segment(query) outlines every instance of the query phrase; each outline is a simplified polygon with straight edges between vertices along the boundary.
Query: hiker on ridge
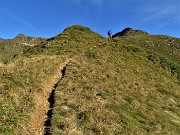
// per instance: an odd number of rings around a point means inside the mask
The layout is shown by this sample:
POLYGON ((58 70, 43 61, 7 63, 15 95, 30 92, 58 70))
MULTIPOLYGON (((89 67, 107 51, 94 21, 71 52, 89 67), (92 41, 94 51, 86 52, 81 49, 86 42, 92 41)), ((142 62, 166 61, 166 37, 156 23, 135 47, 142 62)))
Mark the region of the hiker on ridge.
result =
POLYGON ((112 37, 112 33, 110 29, 107 33, 108 35, 108 39, 111 39, 112 37))

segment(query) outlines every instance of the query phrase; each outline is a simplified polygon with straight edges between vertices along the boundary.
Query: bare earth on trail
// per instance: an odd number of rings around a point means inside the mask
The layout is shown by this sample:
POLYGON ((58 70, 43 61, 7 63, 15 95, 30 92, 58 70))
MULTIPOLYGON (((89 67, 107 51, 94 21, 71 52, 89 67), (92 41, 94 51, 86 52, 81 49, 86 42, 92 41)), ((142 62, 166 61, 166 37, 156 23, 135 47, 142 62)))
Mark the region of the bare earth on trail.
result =
POLYGON ((47 113, 49 109, 49 104, 48 99, 50 94, 53 89, 55 84, 57 84, 62 77, 62 71, 66 66, 69 63, 70 59, 69 59, 64 62, 64 63, 60 65, 56 75, 52 77, 49 81, 49 83, 44 85, 44 91, 40 93, 37 94, 34 98, 35 104, 35 108, 34 112, 31 116, 28 126, 26 134, 29 135, 40 135, 44 134, 44 124, 47 118, 47 113))

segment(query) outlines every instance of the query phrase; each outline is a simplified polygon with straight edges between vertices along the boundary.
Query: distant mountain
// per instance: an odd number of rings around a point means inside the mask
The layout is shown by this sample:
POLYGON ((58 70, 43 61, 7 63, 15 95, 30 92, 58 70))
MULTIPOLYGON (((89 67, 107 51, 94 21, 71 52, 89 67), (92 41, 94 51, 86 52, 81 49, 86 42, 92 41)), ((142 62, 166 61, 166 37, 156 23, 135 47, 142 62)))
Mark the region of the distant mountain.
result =
POLYGON ((45 40, 46 42, 46 38, 36 37, 27 36, 23 34, 20 34, 15 37, 16 38, 10 39, 2 39, 1 37, 0 42, 0 55, 4 55, 0 57, 1 59, 3 56, 3 60, 6 57, 10 58, 11 57, 14 55, 24 51, 28 49, 33 46, 43 43, 45 40))
POLYGON ((0 43, 4 41, 6 39, 0 38, 0 43))
POLYGON ((16 36, 13 40, 19 42, 20 43, 24 43, 31 44, 31 46, 34 45, 38 44, 46 40, 44 39, 46 38, 39 37, 35 37, 27 36, 23 34, 20 34, 16 36))

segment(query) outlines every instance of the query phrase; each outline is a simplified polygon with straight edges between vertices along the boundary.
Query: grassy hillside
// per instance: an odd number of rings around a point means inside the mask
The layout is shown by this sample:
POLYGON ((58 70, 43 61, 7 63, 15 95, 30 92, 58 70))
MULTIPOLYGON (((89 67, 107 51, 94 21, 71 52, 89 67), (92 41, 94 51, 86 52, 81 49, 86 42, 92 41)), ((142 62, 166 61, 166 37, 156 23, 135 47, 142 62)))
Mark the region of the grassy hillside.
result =
POLYGON ((125 44, 129 44, 134 46, 138 46, 143 48, 147 50, 148 51, 158 54, 162 55, 175 62, 179 64, 180 64, 180 38, 174 38, 169 36, 159 35, 152 35, 136 34, 138 35, 130 36, 116 36, 115 39, 125 44))
POLYGON ((110 49, 104 48, 97 54, 85 57, 80 57, 73 60, 66 68, 66 74, 62 81, 59 83, 59 87, 57 88, 55 97, 56 101, 54 110, 53 123, 54 134, 129 134, 149 134, 147 133, 156 134, 177 134, 180 132, 179 125, 179 91, 180 87, 177 79, 175 76, 171 76, 171 73, 161 68, 157 65, 148 62, 148 60, 136 55, 125 52, 119 52, 115 54, 111 53, 108 53, 110 49))
POLYGON ((161 42, 166 42, 158 36, 141 35, 124 37, 117 37, 109 40, 94 32, 88 28, 77 25, 65 28, 63 33, 49 39, 43 44, 31 48, 16 57, 7 64, 0 64, 0 79, 1 99, 0 104, 2 109, 0 112, 0 134, 44 134, 48 134, 52 133, 56 135, 63 134, 80 134, 104 134, 168 134, 175 135, 180 133, 180 116, 179 112, 180 106, 180 66, 177 58, 175 59, 176 54, 167 56, 164 50, 146 47, 146 40, 152 39, 154 43, 161 42), (41 123, 33 121, 37 118, 41 123), (42 115, 46 112, 47 116, 42 115), (39 106, 47 106, 45 107, 37 107, 39 106))

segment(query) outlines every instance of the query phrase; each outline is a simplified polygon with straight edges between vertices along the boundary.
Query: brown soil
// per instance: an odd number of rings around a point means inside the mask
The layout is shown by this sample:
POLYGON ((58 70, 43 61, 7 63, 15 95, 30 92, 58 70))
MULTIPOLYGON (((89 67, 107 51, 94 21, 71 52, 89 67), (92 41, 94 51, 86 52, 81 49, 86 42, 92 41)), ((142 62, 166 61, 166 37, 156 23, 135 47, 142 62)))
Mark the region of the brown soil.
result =
POLYGON ((66 66, 69 63, 70 59, 68 59, 62 64, 61 64, 59 69, 58 70, 56 75, 52 77, 48 83, 44 85, 44 91, 35 95, 34 97, 35 105, 35 109, 30 118, 30 120, 25 134, 28 135, 42 135, 44 134, 44 130, 45 128, 44 124, 47 119, 47 113, 50 108, 50 102, 49 104, 48 99, 51 93, 54 88, 55 85, 61 80, 62 76, 62 71, 66 66))

